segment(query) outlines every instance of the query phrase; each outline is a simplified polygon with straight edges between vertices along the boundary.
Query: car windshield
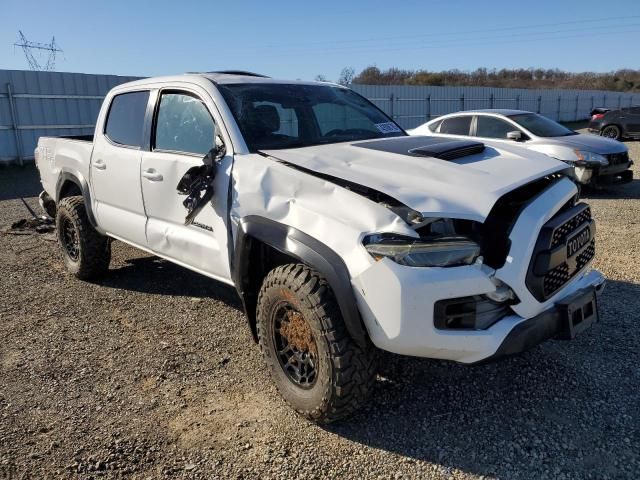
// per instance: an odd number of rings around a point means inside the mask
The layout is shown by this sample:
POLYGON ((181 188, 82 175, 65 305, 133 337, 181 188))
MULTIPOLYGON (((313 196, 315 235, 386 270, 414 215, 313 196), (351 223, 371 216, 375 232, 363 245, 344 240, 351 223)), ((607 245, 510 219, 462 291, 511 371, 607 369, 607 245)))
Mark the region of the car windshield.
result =
POLYGON ((573 135, 577 134, 577 133, 544 116, 532 113, 522 114, 512 115, 508 117, 535 135, 541 137, 557 137, 573 135))
POLYGON ((249 149, 253 152, 265 149, 282 149, 407 135, 398 125, 369 101, 349 89, 330 85, 261 83, 219 84, 219 88, 237 122, 249 149))

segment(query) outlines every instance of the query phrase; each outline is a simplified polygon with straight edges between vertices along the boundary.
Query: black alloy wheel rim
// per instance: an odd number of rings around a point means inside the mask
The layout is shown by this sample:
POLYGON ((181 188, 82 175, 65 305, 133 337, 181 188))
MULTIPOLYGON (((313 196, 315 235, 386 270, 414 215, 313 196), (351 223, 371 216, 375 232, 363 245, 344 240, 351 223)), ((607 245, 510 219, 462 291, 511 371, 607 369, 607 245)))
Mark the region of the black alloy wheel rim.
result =
POLYGON ((618 137, 618 133, 616 129, 612 127, 608 127, 603 130, 603 136, 607 138, 615 139, 618 137))
POLYGON ((79 238, 75 226, 71 220, 65 217, 61 226, 61 238, 64 249, 71 260, 78 261, 80 252, 79 238))
POLYGON ((275 350, 281 367, 290 381, 300 388, 309 389, 315 385, 318 374, 317 370, 318 362, 317 346, 310 326, 304 318, 302 314, 289 303, 285 302, 277 306, 273 311, 273 338, 275 350))

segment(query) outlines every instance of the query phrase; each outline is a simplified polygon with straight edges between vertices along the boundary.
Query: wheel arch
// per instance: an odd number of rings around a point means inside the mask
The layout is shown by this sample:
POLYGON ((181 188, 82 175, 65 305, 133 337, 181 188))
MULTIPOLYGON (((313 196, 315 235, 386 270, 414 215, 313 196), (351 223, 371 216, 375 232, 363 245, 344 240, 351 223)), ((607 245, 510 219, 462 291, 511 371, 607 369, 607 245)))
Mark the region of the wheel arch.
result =
POLYGON ((85 178, 80 173, 63 170, 59 175, 56 186, 56 195, 55 200, 56 204, 63 198, 74 195, 82 195, 84 201, 85 207, 89 221, 94 228, 98 228, 92 208, 90 192, 88 184, 85 178))
POLYGON ((610 122, 603 125, 600 129, 600 131, 601 135, 603 131, 608 127, 617 127, 620 132, 620 137, 622 138, 626 134, 626 130, 622 124, 614 121, 615 122, 610 122))
POLYGON ((247 216, 239 221, 237 235, 231 266, 233 280, 244 307, 253 336, 257 341, 256 320, 257 297, 264 276, 273 268, 292 259, 313 268, 326 278, 335 296, 348 332, 357 345, 364 346, 367 342, 367 333, 359 313, 348 270, 343 260, 335 251, 316 239, 294 228, 260 216, 247 216), (275 263, 269 262, 270 258, 264 258, 269 252, 276 255, 275 263))

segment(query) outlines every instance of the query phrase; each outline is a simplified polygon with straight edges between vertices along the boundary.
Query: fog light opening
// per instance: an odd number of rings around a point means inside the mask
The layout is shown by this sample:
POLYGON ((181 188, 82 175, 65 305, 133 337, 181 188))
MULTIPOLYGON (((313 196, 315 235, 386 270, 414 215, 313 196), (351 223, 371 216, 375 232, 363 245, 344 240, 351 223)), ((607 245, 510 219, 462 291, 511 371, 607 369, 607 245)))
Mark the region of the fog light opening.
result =
POLYGON ((485 330, 498 321, 509 314, 511 302, 496 302, 483 295, 470 296, 452 299, 441 300, 435 303, 434 310, 434 325, 437 329, 448 330, 485 330))

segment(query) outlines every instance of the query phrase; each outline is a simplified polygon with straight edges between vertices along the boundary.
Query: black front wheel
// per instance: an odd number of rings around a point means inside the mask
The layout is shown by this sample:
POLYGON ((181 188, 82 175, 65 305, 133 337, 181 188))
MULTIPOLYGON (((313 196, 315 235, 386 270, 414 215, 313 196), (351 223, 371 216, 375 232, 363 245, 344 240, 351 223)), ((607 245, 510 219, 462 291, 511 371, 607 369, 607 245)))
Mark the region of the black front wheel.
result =
POLYGON ((326 280, 317 272, 303 264, 288 264, 274 269, 265 278, 259 296, 257 310, 257 328, 260 346, 272 377, 282 397, 302 416, 317 423, 328 423, 352 414, 366 401, 375 378, 376 369, 375 348, 370 345, 363 347, 356 344, 348 334, 332 291, 326 280))
POLYGON ((620 140, 621 136, 621 132, 619 127, 615 125, 608 125, 601 130, 601 136, 617 140, 620 140))

